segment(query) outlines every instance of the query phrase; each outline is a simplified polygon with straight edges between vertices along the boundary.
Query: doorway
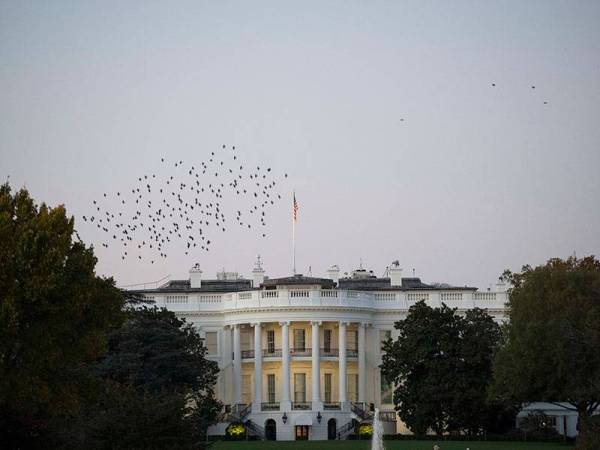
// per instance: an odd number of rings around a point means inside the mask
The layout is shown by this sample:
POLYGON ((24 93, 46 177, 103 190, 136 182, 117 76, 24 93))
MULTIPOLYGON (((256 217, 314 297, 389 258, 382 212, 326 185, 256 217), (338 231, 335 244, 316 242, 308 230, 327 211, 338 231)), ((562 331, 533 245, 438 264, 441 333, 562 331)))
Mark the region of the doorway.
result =
POLYGON ((295 428, 295 439, 298 440, 308 440, 309 438, 309 426, 305 425, 296 425, 295 428))
POLYGON ((265 439, 268 440, 275 441, 277 440, 276 435, 276 423, 274 419, 268 419, 265 423, 265 439))
POLYGON ((328 421, 327 425, 328 435, 328 440, 335 440, 337 436, 337 426, 336 419, 332 418, 328 421))

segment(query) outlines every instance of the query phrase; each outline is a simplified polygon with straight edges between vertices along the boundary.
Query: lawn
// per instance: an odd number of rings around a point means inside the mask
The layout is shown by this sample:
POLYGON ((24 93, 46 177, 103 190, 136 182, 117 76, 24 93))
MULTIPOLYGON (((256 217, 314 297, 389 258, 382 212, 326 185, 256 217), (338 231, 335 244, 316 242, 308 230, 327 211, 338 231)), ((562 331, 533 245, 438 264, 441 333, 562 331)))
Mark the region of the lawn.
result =
MULTIPOLYGON (((217 442, 212 446, 211 450, 295 450, 307 449, 312 450, 351 450, 370 450, 370 441, 318 441, 276 442, 252 441, 250 442, 217 442)), ((492 450, 572 450, 573 446, 560 444, 509 442, 487 442, 477 441, 473 442, 451 441, 442 441, 438 443, 440 450, 492 450)), ((386 450, 432 450, 435 441, 385 441, 386 450)))

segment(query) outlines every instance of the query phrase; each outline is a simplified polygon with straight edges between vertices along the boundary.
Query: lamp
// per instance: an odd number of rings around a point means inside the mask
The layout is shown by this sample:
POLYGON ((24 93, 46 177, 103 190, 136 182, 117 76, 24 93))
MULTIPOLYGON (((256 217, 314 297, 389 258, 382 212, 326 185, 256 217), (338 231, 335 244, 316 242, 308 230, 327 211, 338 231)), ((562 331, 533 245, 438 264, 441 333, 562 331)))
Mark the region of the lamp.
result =
POLYGON ((322 416, 320 410, 317 414, 317 420, 320 425, 322 418, 322 416))
POLYGON ((282 417, 282 420, 285 425, 286 423, 288 418, 286 414, 286 413, 285 411, 282 417))

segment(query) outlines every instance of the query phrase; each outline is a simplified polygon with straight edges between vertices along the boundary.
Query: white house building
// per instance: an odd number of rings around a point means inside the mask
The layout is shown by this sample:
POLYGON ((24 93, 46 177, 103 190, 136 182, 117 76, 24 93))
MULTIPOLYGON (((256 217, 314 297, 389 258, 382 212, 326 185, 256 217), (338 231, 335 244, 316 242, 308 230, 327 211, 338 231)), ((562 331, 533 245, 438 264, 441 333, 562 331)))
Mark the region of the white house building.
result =
POLYGON ((252 279, 241 278, 237 273, 222 272, 214 279, 203 279, 199 265, 191 268, 189 280, 173 280, 153 289, 146 289, 139 292, 194 324, 204 338, 210 359, 218 363, 220 370, 216 393, 229 412, 228 421, 211 428, 212 434, 223 434, 230 421, 245 421, 251 432, 267 439, 287 440, 302 439, 320 440, 345 438, 352 430, 354 420, 369 420, 374 407, 380 408, 386 434, 407 431, 394 412, 391 387, 380 376, 381 342, 395 335, 394 322, 406 317, 409 307, 421 299, 433 307, 444 303, 463 312, 474 307, 484 308, 498 321, 503 319, 508 299, 505 286, 499 283, 494 290, 482 292, 473 287, 456 287, 424 284, 418 277, 402 277, 402 270, 397 263, 388 268, 384 277, 377 277, 361 268, 342 278, 338 266, 331 266, 325 279, 298 275, 275 279, 267 279, 259 258, 252 272, 252 279))

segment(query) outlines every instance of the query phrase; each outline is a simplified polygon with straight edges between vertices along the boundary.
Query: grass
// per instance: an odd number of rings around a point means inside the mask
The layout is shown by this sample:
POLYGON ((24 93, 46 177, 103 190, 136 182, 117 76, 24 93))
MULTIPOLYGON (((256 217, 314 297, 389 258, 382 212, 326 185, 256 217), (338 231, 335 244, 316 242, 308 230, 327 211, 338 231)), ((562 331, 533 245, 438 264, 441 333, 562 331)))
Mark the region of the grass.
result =
MULTIPOLYGON (((227 442, 221 441, 214 444, 210 450, 299 450, 303 449, 312 450, 370 450, 370 441, 323 441, 269 442, 261 441, 239 442, 227 442)), ((440 450, 463 450, 467 449, 474 450, 572 450, 573 446, 569 445, 552 443, 497 442, 491 442, 475 441, 471 442, 455 441, 439 441, 440 450)), ((431 450, 436 441, 385 441, 386 450, 431 450)))

